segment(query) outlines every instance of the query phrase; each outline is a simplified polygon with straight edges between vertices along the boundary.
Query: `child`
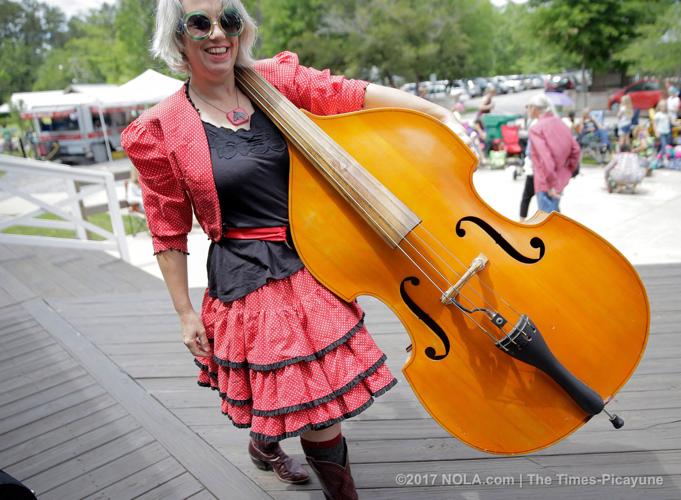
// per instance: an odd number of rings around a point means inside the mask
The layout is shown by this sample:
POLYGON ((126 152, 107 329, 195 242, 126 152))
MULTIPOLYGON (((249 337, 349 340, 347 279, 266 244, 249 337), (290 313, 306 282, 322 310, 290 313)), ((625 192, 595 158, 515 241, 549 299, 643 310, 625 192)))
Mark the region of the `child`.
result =
POLYGON ((642 168, 646 169, 646 174, 650 176, 655 157, 655 139, 648 134, 648 124, 639 124, 634 128, 632 135, 632 152, 637 154, 642 168))
POLYGON ((672 144, 671 131, 671 124, 667 110, 667 105, 666 100, 660 100, 657 106, 657 110, 654 115, 653 126, 654 124, 655 135, 659 138, 660 142, 658 153, 658 159, 662 165, 666 164, 668 160, 667 151, 667 145, 672 144))
POLYGON ((621 99, 620 106, 617 113, 618 141, 620 145, 627 144, 629 143, 632 121, 633 112, 631 98, 629 95, 623 95, 621 99))

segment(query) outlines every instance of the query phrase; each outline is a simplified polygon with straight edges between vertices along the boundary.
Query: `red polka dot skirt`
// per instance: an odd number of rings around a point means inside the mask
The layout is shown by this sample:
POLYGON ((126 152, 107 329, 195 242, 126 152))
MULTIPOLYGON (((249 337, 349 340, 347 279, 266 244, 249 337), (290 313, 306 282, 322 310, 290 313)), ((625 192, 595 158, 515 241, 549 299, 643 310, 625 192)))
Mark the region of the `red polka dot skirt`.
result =
POLYGON ((242 298, 226 303, 205 294, 202 309, 202 318, 213 347, 213 358, 196 357, 199 370, 198 385, 212 388, 220 394, 222 412, 238 427, 251 428, 251 436, 259 440, 276 441, 328 426, 358 414, 370 406, 375 398, 394 386, 397 382, 385 364, 386 356, 376 345, 363 324, 363 313, 357 302, 345 303, 318 283, 307 270, 303 269, 286 278, 273 281, 242 298))

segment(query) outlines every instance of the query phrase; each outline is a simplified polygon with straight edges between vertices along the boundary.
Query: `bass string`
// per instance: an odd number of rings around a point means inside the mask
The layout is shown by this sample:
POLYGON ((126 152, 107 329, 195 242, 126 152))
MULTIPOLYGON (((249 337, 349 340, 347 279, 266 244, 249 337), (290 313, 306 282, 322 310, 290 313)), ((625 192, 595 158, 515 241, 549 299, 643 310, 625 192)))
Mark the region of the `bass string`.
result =
MULTIPOLYGON (((272 99, 278 99, 281 104, 288 106, 289 100, 282 100, 275 94, 268 97, 258 87, 257 82, 247 80, 250 72, 241 72, 246 78, 242 79, 243 84, 248 85, 248 89, 254 94, 255 98, 268 113, 271 119, 277 123, 278 127, 290 135, 295 135, 289 126, 291 121, 297 122, 298 127, 312 129, 312 134, 317 134, 319 142, 325 142, 333 145, 333 149, 336 149, 338 154, 348 155, 335 141, 330 141, 326 134, 321 134, 310 120, 290 103, 293 109, 289 109, 289 114, 292 119, 288 122, 271 110, 269 105, 272 99), (301 121, 300 117, 305 118, 305 121, 301 121)), ((391 241, 419 271, 442 295, 446 292, 435 281, 407 251, 386 232, 382 230, 373 217, 357 202, 357 207, 363 210, 366 216, 380 229, 384 232, 385 237, 391 241)), ((404 240, 429 267, 441 276, 445 283, 450 283, 446 276, 406 238, 404 240)), ((490 333, 474 318, 467 311, 461 311, 483 332, 495 342, 499 339, 490 333)), ((302 149, 308 159, 314 157, 303 140, 299 139, 295 141, 298 148, 302 149)), ((339 184, 337 189, 342 189, 351 200, 356 201, 352 193, 348 192, 345 187, 339 184)), ((463 294, 459 295, 470 303, 475 304, 463 294)), ((448 266, 452 272, 460 276, 458 272, 448 266)), ((428 243, 424 245, 435 253, 428 243)), ((442 257, 438 256, 441 261, 447 263, 442 257)), ((263 90, 268 91, 269 89, 263 85, 263 90)), ((363 200, 369 205, 369 201, 363 200)), ((462 262, 456 257, 457 261, 462 262)))
MULTIPOLYGON (((441 293, 445 293, 433 279, 404 249, 400 247, 399 243, 394 240, 391 235, 384 231, 383 232, 385 237, 391 241, 412 263, 431 283, 441 293)), ((256 88, 248 88, 261 99, 256 99, 262 104, 266 103, 267 96, 265 96, 256 88)), ((308 158, 312 156, 307 147, 307 145, 301 140, 297 145, 297 147, 303 150, 308 158)), ((361 204, 356 204, 359 208, 363 210, 366 216, 381 230, 382 230, 381 226, 377 223, 371 214, 364 210, 361 204)), ((273 113, 269 116, 281 127, 285 126, 282 118, 273 113)), ((338 185, 338 189, 342 189, 349 198, 355 201, 353 194, 347 191, 342 185, 338 185)), ((291 113, 292 117, 297 120, 297 113, 291 113)), ((299 125, 308 125, 303 123, 299 123, 299 125)), ((283 129, 290 132, 288 128, 283 129)), ((299 111, 297 107, 295 111, 299 111)), ((425 258, 424 261, 429 262, 425 258)), ((442 277, 446 280, 446 277, 442 277)))
MULTIPOLYGON (((313 122, 313 127, 310 127, 310 120, 291 104, 287 100, 283 100, 276 94, 270 96, 270 99, 278 99, 281 104, 291 107, 290 114, 300 127, 304 126, 315 129, 313 122), (306 120, 301 123, 300 117, 306 120)), ((424 269, 398 244, 393 239, 390 235, 385 234, 386 238, 395 244, 400 250, 432 285, 443 295, 444 291, 424 269)), ((409 240, 405 241, 411 246, 422 259, 428 265, 441 276, 446 283, 450 281, 427 259, 409 240)), ((498 340, 491 334, 476 320, 465 311, 461 311, 489 337, 494 341, 498 340)), ((261 105, 269 104, 271 101, 267 100, 267 96, 263 95, 256 87, 251 89, 262 100, 261 105)), ((306 152, 308 157, 312 155, 307 149, 306 145, 301 141, 298 146, 306 152)), ((289 123, 284 124, 280 118, 276 115, 270 117, 276 120, 281 128, 289 123)), ((350 199, 354 200, 352 193, 347 192, 342 185, 337 187, 344 190, 346 194, 350 199)), ((375 221, 371 215, 365 211, 366 216, 375 223, 375 221)), ((464 295, 460 295, 472 305, 474 303, 464 295)), ((339 154, 348 154, 339 148, 339 154)), ((292 132, 287 126, 284 130, 292 132)), ((328 136, 323 135, 328 142, 328 136)), ((334 145, 338 146, 333 140, 334 145)), ((358 205, 361 209, 361 205, 358 205)))
MULTIPOLYGON (((419 240, 426 246, 429 246, 417 232, 418 228, 422 230, 446 252, 450 257, 454 259, 466 269, 466 266, 457 255, 450 251, 448 247, 445 245, 428 230, 428 228, 419 226, 415 230, 410 233, 408 237, 412 235, 419 240)), ((481 286, 496 296, 513 312, 519 316, 521 315, 502 295, 498 295, 489 284, 482 279, 480 279, 481 286)), ((480 292, 472 288, 472 293, 490 309, 495 309, 480 292)), ((453 269, 447 260, 442 258, 438 253, 433 254, 452 272, 458 275, 457 271, 453 269)))

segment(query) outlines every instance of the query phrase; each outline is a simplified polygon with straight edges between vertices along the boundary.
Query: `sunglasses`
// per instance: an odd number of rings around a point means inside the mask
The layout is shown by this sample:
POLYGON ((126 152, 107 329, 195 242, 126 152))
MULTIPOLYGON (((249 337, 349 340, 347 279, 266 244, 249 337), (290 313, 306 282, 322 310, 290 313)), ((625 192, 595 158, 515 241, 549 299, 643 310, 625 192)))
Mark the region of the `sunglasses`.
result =
POLYGON ((181 30, 194 40, 199 41, 209 38, 213 34, 214 28, 218 23, 226 37, 236 37, 240 35, 243 30, 243 21, 237 10, 228 6, 223 10, 218 19, 214 21, 204 11, 193 11, 186 14, 183 18, 181 25, 181 30))

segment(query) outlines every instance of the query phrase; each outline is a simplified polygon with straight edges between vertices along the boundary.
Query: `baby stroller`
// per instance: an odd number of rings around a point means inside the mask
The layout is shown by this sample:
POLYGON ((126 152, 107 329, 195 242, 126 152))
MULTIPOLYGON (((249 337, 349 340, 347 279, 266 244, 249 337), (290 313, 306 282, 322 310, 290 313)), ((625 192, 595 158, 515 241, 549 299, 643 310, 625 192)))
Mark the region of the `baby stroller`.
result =
POLYGON ((514 180, 523 174, 523 160, 524 154, 523 149, 520 144, 519 129, 520 127, 516 125, 502 125, 501 130, 503 145, 506 152, 506 165, 514 165, 513 176, 514 180))

